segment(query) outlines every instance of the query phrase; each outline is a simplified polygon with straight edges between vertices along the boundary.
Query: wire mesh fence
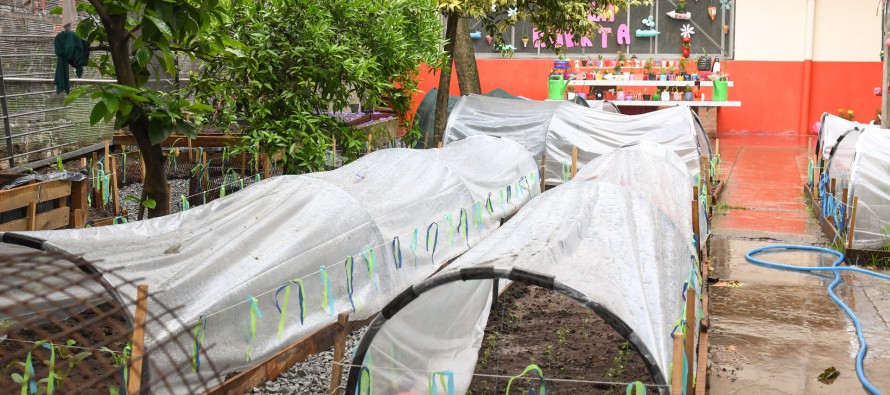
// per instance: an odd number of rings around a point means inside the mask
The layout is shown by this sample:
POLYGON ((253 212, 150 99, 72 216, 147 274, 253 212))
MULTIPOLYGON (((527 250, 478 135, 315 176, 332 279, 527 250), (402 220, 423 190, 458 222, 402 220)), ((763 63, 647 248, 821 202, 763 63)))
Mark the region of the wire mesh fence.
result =
MULTIPOLYGON (((85 262, 74 257, 67 257, 3 243, 0 247, 0 366, 3 370, 0 380, 0 393, 124 393, 128 382, 137 378, 130 371, 134 361, 141 359, 132 353, 136 296, 119 290, 133 288, 140 282, 124 279, 109 271, 97 273, 85 262)), ((200 386, 200 377, 185 380, 184 376, 193 370, 193 361, 187 358, 171 358, 167 355, 154 355, 174 352, 183 355, 193 355, 193 344, 175 336, 161 344, 152 344, 145 350, 141 379, 141 388, 153 392, 169 393, 181 388, 183 382, 191 381, 200 386), (150 362, 156 357, 166 361, 178 361, 172 369, 164 369, 166 375, 157 374, 150 362)), ((160 332, 181 325, 177 312, 182 306, 163 306, 149 291, 148 310, 145 326, 160 332)), ((202 370, 215 372, 211 361, 206 361, 202 370)), ((159 338, 149 333, 148 338, 159 338)))

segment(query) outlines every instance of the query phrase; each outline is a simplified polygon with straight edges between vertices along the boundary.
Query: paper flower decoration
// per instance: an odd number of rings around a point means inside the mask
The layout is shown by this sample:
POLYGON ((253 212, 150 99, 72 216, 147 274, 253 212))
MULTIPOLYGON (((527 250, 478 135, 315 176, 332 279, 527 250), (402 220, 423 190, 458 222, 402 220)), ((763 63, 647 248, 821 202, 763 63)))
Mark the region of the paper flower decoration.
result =
POLYGON ((694 27, 688 24, 685 24, 681 29, 681 36, 685 38, 691 38, 691 35, 695 34, 694 27))
POLYGON ((655 25, 653 16, 650 15, 647 19, 643 19, 642 21, 643 25, 653 28, 655 25))
POLYGON ((732 5, 732 0, 720 0, 721 8, 723 10, 730 10, 732 5))
POLYGON ((513 8, 509 8, 507 12, 507 16, 510 18, 512 18, 517 15, 518 11, 514 6, 513 8))

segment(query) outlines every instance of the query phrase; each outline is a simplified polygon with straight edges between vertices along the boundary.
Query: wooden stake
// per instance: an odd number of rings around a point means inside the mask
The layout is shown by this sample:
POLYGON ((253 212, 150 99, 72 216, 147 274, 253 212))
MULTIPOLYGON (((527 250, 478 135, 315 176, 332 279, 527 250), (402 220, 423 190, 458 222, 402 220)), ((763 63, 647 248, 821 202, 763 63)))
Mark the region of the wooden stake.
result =
POLYGON ((857 214, 858 202, 858 196, 853 196, 852 212, 850 222, 848 227, 847 242, 847 249, 852 249, 855 227, 855 223, 857 214))
POLYGON ((671 382, 671 394, 676 395, 682 394, 682 382, 683 378, 682 374, 684 345, 683 342, 683 336, 679 328, 673 335, 672 375, 671 382))
POLYGON ((571 175, 570 179, 574 179, 575 175, 577 174, 578 156, 578 150, 577 146, 573 146, 572 153, 571 175))
POLYGON ((718 155, 720 154, 720 141, 718 137, 716 140, 715 138, 715 154, 718 155))
POLYGON ((109 152, 110 144, 108 140, 104 140, 104 158, 103 162, 105 173, 108 174, 109 172, 110 165, 109 164, 109 156, 110 158, 109 152))
MULTIPOLYGON (((89 169, 90 177, 93 177, 95 167, 98 162, 98 157, 96 152, 92 152, 92 161, 89 169)), ((99 190, 98 186, 97 179, 91 179, 92 184, 93 188, 93 194, 95 195, 99 190)), ((97 202, 95 202, 95 207, 99 207, 97 202)))
POLYGON ((193 157, 192 146, 192 139, 187 139, 188 148, 188 152, 189 162, 192 164, 196 163, 195 162, 193 157))
POLYGON ((87 166, 87 159, 85 158, 80 158, 80 168, 86 168, 87 166))
POLYGON ((331 168, 336 168, 337 148, 337 140, 336 135, 332 136, 332 157, 331 168))
POLYGON ((120 206, 117 173, 116 158, 112 156, 109 158, 111 162, 111 166, 113 170, 111 174, 111 183, 109 191, 112 195, 111 197, 113 205, 113 212, 115 216, 119 215, 120 210, 120 206))
POLYGON ((701 245, 702 241, 700 231, 699 205, 698 196, 696 192, 695 198, 691 201, 692 217, 692 221, 693 231, 699 244, 699 252, 701 249, 701 245))
POLYGON ((30 202, 27 209, 27 216, 28 220, 27 225, 27 230, 38 230, 36 225, 37 213, 37 204, 36 200, 30 202))
POLYGON ((373 139, 373 135, 370 133, 369 132, 368 137, 367 154, 370 154, 372 150, 373 139))
POLYGON ((441 141, 437 143, 437 148, 442 148, 443 144, 441 141))
POLYGON ((712 193, 711 188, 712 186, 710 174, 709 158, 704 156, 700 157, 701 167, 701 177, 704 182, 707 202, 707 206, 710 207, 711 205, 711 195, 712 193))
POLYGON ((168 182, 167 186, 168 196, 170 200, 170 207, 173 207, 174 203, 175 201, 176 203, 176 198, 172 195, 173 193, 173 188, 172 183, 168 182))
POLYGON ((345 353, 348 322, 349 313, 340 313, 338 316, 338 320, 335 334, 334 347, 334 353, 332 367, 332 375, 328 394, 338 394, 340 393, 339 389, 341 385, 343 366, 340 364, 343 362, 345 353))
POLYGON ((83 181, 71 182, 71 202, 70 206, 71 212, 69 219, 69 227, 74 228, 79 228, 83 226, 87 218, 83 215, 89 213, 89 208, 86 203, 88 194, 89 193, 87 180, 81 180, 83 181))
MULTIPOLYGON (((842 193, 842 204, 845 205, 847 204, 848 194, 848 188, 843 188, 842 193)), ((846 213, 846 206, 844 212, 846 213)))
POLYGON ((241 164, 240 169, 241 167, 240 174, 241 178, 244 178, 245 174, 246 162, 246 155, 243 151, 240 156, 241 162, 240 160, 241 164))
POLYGON ((836 179, 832 178, 830 181, 830 187, 829 191, 833 196, 836 192, 836 179))
POLYGON ((271 177, 271 166, 270 157, 267 155, 263 155, 264 163, 264 178, 268 179, 269 178, 271 177))
POLYGON ((140 284, 137 288, 137 294, 133 335, 132 342, 131 362, 130 366, 127 391, 128 394, 139 394, 141 385, 145 330, 147 310, 147 305, 148 285, 140 284))
POLYGON ((688 365, 686 381, 687 384, 686 389, 686 394, 692 394, 694 383, 693 376, 694 372, 693 365, 695 340, 694 329, 696 302, 696 292, 691 286, 687 288, 686 299, 686 321, 685 352, 688 365))
POLYGON ((546 183, 545 184, 546 176, 546 154, 542 154, 541 158, 540 179, 540 190, 542 193, 545 191, 546 183))

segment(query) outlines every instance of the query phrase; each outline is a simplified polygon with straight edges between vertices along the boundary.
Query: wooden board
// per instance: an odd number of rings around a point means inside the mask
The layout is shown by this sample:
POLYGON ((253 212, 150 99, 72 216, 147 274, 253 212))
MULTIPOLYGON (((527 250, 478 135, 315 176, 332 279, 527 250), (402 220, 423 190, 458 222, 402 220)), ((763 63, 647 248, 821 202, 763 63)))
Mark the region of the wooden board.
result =
POLYGON ((69 225, 70 211, 68 207, 62 207, 46 212, 37 214, 34 229, 29 229, 29 222, 30 218, 27 217, 0 224, 0 231, 15 231, 38 230, 52 230, 66 227, 69 225))
MULTIPOLYGON (((196 147, 224 147, 236 145, 240 142, 242 136, 222 135, 200 135, 196 138, 191 140, 191 146, 196 147)), ((184 136, 170 136, 160 144, 166 147, 176 146, 179 147, 189 147, 189 139, 184 136)), ((136 145, 136 139, 131 135, 118 133, 113 136, 112 144, 117 145, 136 145)))
POLYGON ((70 181, 58 180, 49 181, 32 184, 4 191, 0 191, 0 212, 13 210, 25 207, 30 203, 39 197, 38 203, 69 196, 71 193, 71 186, 70 181))

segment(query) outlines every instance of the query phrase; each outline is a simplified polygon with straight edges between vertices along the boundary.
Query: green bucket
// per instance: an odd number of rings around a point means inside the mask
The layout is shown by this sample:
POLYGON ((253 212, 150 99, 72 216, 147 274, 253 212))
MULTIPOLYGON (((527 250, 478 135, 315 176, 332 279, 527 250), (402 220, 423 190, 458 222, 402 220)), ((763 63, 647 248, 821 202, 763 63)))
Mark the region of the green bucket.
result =
POLYGON ((713 101, 726 101, 728 94, 728 82, 723 80, 715 80, 713 83, 713 101))

